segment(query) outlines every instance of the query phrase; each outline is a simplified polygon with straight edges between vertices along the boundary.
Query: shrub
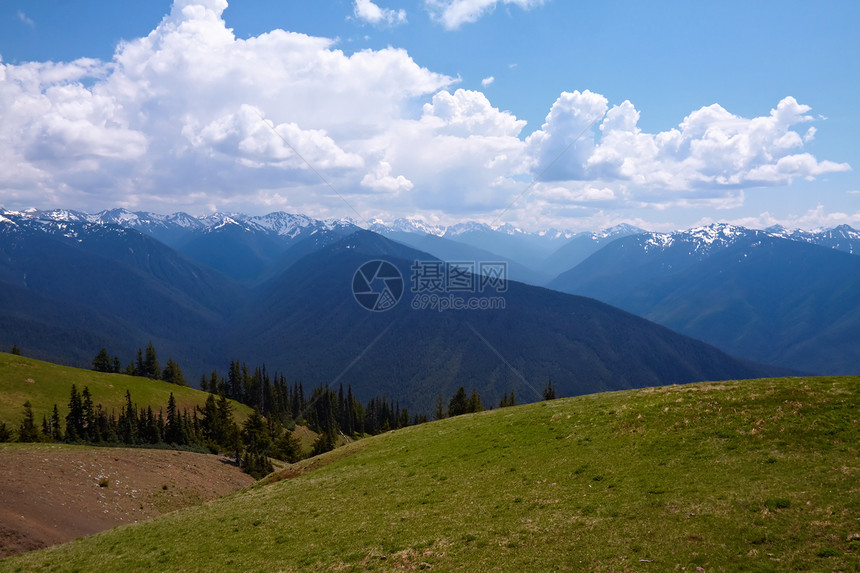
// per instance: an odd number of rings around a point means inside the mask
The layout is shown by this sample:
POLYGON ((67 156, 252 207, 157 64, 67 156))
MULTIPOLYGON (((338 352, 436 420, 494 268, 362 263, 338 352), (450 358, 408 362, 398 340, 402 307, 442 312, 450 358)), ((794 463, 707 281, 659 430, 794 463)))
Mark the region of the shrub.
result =
POLYGON ((765 507, 769 510, 785 509, 790 507, 790 500, 786 498, 772 498, 765 501, 765 507))

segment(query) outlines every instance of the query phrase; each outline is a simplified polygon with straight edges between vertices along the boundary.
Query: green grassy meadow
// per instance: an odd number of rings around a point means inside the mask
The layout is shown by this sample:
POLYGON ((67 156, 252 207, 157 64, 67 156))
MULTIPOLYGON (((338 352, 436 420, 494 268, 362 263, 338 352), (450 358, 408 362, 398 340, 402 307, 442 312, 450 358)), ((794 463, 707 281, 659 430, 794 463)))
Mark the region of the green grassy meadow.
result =
MULTIPOLYGON (((0 420, 17 429, 23 416, 23 403, 30 399, 37 425, 41 423, 43 415, 50 416, 55 403, 63 419, 67 413, 71 387, 74 383, 80 393, 87 386, 91 392, 94 405, 101 403, 108 412, 112 410, 118 414, 125 404, 126 389, 130 391, 133 403, 144 408, 150 405, 157 412, 159 408, 165 408, 171 391, 180 410, 204 404, 208 394, 192 388, 121 374, 109 374, 73 368, 6 353, 0 353, 0 420)), ((240 424, 249 415, 250 408, 233 401, 234 417, 240 424)))
POLYGON ((738 571, 860 571, 860 377, 776 379, 696 384, 583 396, 456 417, 361 440, 285 470, 280 481, 275 475, 247 490, 201 506, 172 513, 149 522, 120 527, 86 539, 0 561, 0 571, 383 571, 431 569, 442 571, 738 571))

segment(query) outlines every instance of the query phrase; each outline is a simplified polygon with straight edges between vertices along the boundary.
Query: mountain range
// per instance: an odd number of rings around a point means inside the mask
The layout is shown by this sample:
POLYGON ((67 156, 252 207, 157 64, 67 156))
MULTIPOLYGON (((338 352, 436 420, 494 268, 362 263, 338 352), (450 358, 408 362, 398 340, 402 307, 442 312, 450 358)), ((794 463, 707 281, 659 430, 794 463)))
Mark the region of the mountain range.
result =
MULTIPOLYGON (((439 258, 356 226, 348 221, 318 221, 297 215, 275 214, 259 218, 232 216, 207 218, 146 216, 117 211, 87 217, 69 212, 23 213, 3 211, 0 221, 0 346, 18 345, 28 355, 85 367, 102 346, 127 361, 151 339, 163 360, 174 357, 192 380, 216 367, 223 372, 232 358, 267 366, 307 385, 348 383, 362 400, 382 393, 413 409, 427 409, 440 394, 450 396, 459 385, 478 389, 488 404, 496 403, 504 393, 514 391, 521 401, 537 400, 544 384, 551 378, 562 395, 710 379, 742 378, 784 373, 785 369, 757 365, 595 300, 512 281, 501 294, 505 308, 445 311, 413 308, 415 294, 410 291, 388 312, 368 312, 357 303, 351 288, 356 270, 369 260, 384 259, 398 269, 408 288, 413 261, 433 261, 439 258), (188 247, 213 236, 219 238, 210 251, 188 247), (242 267, 233 259, 253 256, 259 268, 242 267), (201 260, 204 253, 221 253, 221 262, 201 260)), ((552 245, 554 238, 530 238, 531 244, 552 245)))
MULTIPOLYGON (((320 245, 345 236, 362 227, 352 218, 315 219, 306 215, 275 212, 258 217, 237 213, 218 213, 197 217, 181 212, 165 215, 142 211, 132 212, 121 208, 106 210, 93 214, 63 209, 40 211, 33 209, 21 212, 7 211, 0 208, 0 214, 43 220, 114 225, 135 230, 155 238, 191 258, 221 271, 240 282, 254 286, 273 276, 273 268, 283 270, 284 265, 271 265, 295 244, 313 236, 320 245)), ((667 234, 652 233, 630 225, 622 224, 592 232, 549 229, 530 233, 508 224, 492 227, 484 223, 466 222, 446 226, 426 222, 416 218, 400 218, 387 223, 377 220, 371 221, 367 229, 444 260, 490 260, 507 262, 511 279, 545 287, 561 273, 569 270, 616 239, 641 234, 657 237, 675 237, 681 240, 686 233, 692 240, 707 243, 708 239, 702 229, 718 228, 720 224, 667 234)), ((846 224, 829 229, 811 231, 773 226, 759 232, 772 236, 823 246, 853 254, 860 254, 860 233, 846 224)))
MULTIPOLYGON (((846 225, 815 232, 774 227, 758 231, 721 223, 672 233, 651 233, 625 224, 589 234, 554 230, 529 233, 508 225, 494 228, 475 221, 451 226, 432 225, 417 219, 398 219, 389 224, 374 220, 369 230, 414 250, 410 257, 448 261, 504 261, 510 280, 598 299, 713 345, 730 354, 758 362, 807 372, 835 374, 856 372, 860 365, 857 346, 852 343, 858 308, 853 280, 860 251, 860 233, 846 225)), ((297 262, 361 230, 352 219, 317 220, 305 215, 277 212, 262 216, 217 213, 200 218, 183 213, 168 215, 113 209, 94 214, 59 209, 50 211, 0 211, 3 220, 44 235, 32 244, 50 252, 32 258, 53 263, 16 271, 27 274, 49 299, 34 303, 32 289, 24 289, 10 266, 3 267, 9 287, 3 296, 28 320, 48 321, 57 316, 54 305, 60 300, 67 320, 60 320, 52 336, 59 336, 67 322, 73 333, 83 311, 75 306, 82 300, 91 304, 93 296, 70 297, 75 288, 65 285, 72 264, 85 253, 123 263, 125 275, 114 270, 111 277, 122 284, 134 283, 128 294, 146 288, 149 298, 163 297, 151 306, 169 310, 170 317, 189 316, 190 323, 209 328, 246 308, 297 262), (149 260, 170 269, 185 269, 189 292, 173 300, 177 278, 146 266, 149 260), (43 285, 35 279, 49 270, 61 278, 43 285), (43 242, 49 238, 64 244, 56 249, 43 242), (60 255, 73 245, 78 252, 60 255)), ((130 320, 134 312, 98 287, 84 291, 99 294, 103 303, 89 319, 103 326, 92 333, 111 333, 109 340, 123 340, 126 348, 141 336, 138 325, 172 351, 175 343, 159 329, 149 328, 157 313, 130 320), (119 327, 112 313, 125 322, 119 327), (109 319, 100 315, 107 307, 109 319)), ((212 362, 177 339, 175 353, 189 354, 195 368, 212 362)), ((79 362, 86 357, 81 352, 73 358, 79 362)))
POLYGON ((675 233, 643 233, 622 238, 610 244, 550 282, 549 287, 565 292, 593 297, 719 347, 729 353, 752 360, 822 374, 857 373, 860 369, 860 260, 855 254, 860 246, 860 233, 844 225, 821 233, 787 232, 783 229, 751 230, 722 223, 675 233))

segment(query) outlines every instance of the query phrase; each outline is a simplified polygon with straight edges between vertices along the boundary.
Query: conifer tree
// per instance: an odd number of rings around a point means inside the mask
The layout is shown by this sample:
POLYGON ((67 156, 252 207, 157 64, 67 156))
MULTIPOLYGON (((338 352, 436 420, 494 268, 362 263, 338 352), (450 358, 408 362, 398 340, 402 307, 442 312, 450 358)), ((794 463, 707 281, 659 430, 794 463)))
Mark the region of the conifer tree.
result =
POLYGON ((543 400, 552 400, 556 399, 556 391, 551 379, 549 379, 543 391, 543 395, 542 396, 543 400))
POLYGON ((343 414, 342 421, 340 422, 342 430, 347 435, 352 436, 357 433, 357 422, 356 400, 351 389, 351 385, 348 385, 347 393, 345 398, 345 402, 342 406, 343 414))
POLYGON ((178 364, 170 358, 168 360, 161 376, 161 379, 167 382, 178 385, 183 386, 187 385, 185 381, 181 370, 178 364))
POLYGON ((214 395, 210 393, 207 397, 205 404, 200 410, 202 415, 201 425, 201 429, 204 439, 214 444, 218 444, 218 439, 221 433, 218 427, 219 420, 218 417, 218 410, 215 401, 214 395))
POLYGON ((448 411, 448 415, 452 417, 466 413, 469 411, 469 399, 463 386, 461 386, 449 402, 448 411))
POLYGON ((228 371, 227 386, 227 394, 229 398, 242 402, 242 376, 240 363, 236 360, 232 360, 228 371))
POLYGON ((99 403, 96 408, 96 430, 98 439, 110 443, 114 443, 118 442, 117 429, 117 424, 112 412, 109 416, 107 412, 99 403))
POLYGON ((516 405, 515 398, 513 390, 509 397, 506 391, 501 401, 499 406, 500 408, 504 407, 508 407, 516 405))
POLYGON ((435 418, 438 420, 445 418, 445 414, 443 398, 441 391, 438 397, 438 401, 436 407, 435 418))
POLYGON ((480 412, 484 410, 480 397, 476 389, 473 388, 473 390, 469 400, 468 408, 468 412, 472 413, 476 412, 480 412))
POLYGON ((5 443, 11 441, 13 436, 11 430, 4 421, 0 421, 0 443, 5 443))
POLYGON ((209 392, 213 394, 221 394, 226 392, 223 381, 219 379, 218 372, 214 369, 210 375, 209 388, 209 392))
POLYGON ((60 425, 60 417, 57 405, 54 404, 50 423, 51 431, 51 435, 52 439, 59 442, 63 440, 63 434, 62 429, 60 425))
POLYGON ((224 394, 221 394, 217 403, 217 413, 218 421, 217 425, 219 433, 218 439, 215 441, 226 451, 236 453, 237 461, 239 452, 241 445, 239 431, 234 421, 232 411, 232 407, 224 394))
POLYGON ((164 431, 164 441, 169 444, 182 445, 186 443, 185 437, 179 413, 177 409, 176 402, 172 392, 171 392, 168 399, 167 412, 164 431))
POLYGON ((160 378, 161 373, 155 349, 151 340, 147 346, 143 362, 143 372, 141 375, 156 380, 160 378))
POLYGON ((255 408, 245 421, 241 434, 243 444, 248 451, 256 454, 267 453, 270 444, 270 440, 265 421, 258 410, 255 408))
POLYGON ((105 348, 102 348, 93 360, 92 365, 92 370, 99 372, 113 372, 113 366, 110 356, 105 348))
POLYGON ((136 361, 134 364, 134 376, 144 376, 146 371, 143 357, 143 352, 141 348, 138 348, 136 361))
POLYGON ((126 391, 126 403, 120 415, 118 423, 118 437, 123 443, 130 444, 137 444, 138 427, 139 423, 136 409, 133 405, 129 390, 126 391))
POLYGON ((84 426, 83 409, 81 397, 73 383, 70 392, 70 400, 68 406, 69 411, 66 417, 66 441, 70 442, 74 442, 86 439, 84 433, 84 426))
POLYGON ((80 437, 85 441, 95 442, 99 441, 96 430, 95 415, 93 401, 88 387, 85 387, 81 394, 81 428, 80 437))
POLYGON ((260 479, 273 471, 274 469, 271 462, 267 456, 263 454, 259 454, 251 452, 246 452, 242 457, 240 463, 242 470, 256 479, 260 479))
POLYGON ((285 431, 279 439, 275 442, 273 450, 273 457, 292 463, 299 461, 302 457, 302 451, 300 439, 295 436, 294 432, 285 431))
POLYGON ((13 345, 11 350, 11 354, 14 355, 20 356, 21 354, 20 349, 16 346, 18 345, 13 345))
POLYGON ((318 436, 313 445, 311 455, 314 456, 333 450, 335 446, 334 437, 327 432, 323 432, 318 436))
POLYGON ((151 406, 148 406, 144 414, 141 415, 141 425, 143 426, 144 430, 141 437, 150 444, 155 444, 162 443, 163 439, 158 423, 151 406))
POLYGON ((19 427, 18 434, 18 442, 35 442, 39 441, 40 433, 34 421, 34 417, 31 404, 28 399, 24 404, 24 417, 19 427))

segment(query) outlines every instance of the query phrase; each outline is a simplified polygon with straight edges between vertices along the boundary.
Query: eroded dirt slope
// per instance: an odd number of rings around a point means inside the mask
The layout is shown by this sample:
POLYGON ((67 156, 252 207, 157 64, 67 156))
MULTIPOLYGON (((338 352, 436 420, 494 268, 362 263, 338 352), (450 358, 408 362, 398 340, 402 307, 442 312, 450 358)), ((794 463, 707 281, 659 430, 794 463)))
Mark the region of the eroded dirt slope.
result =
POLYGON ((97 448, 51 444, 0 444, 0 558, 72 540, 123 524, 148 519, 163 513, 211 500, 251 484, 254 480, 224 457, 176 451, 121 448, 97 448))

